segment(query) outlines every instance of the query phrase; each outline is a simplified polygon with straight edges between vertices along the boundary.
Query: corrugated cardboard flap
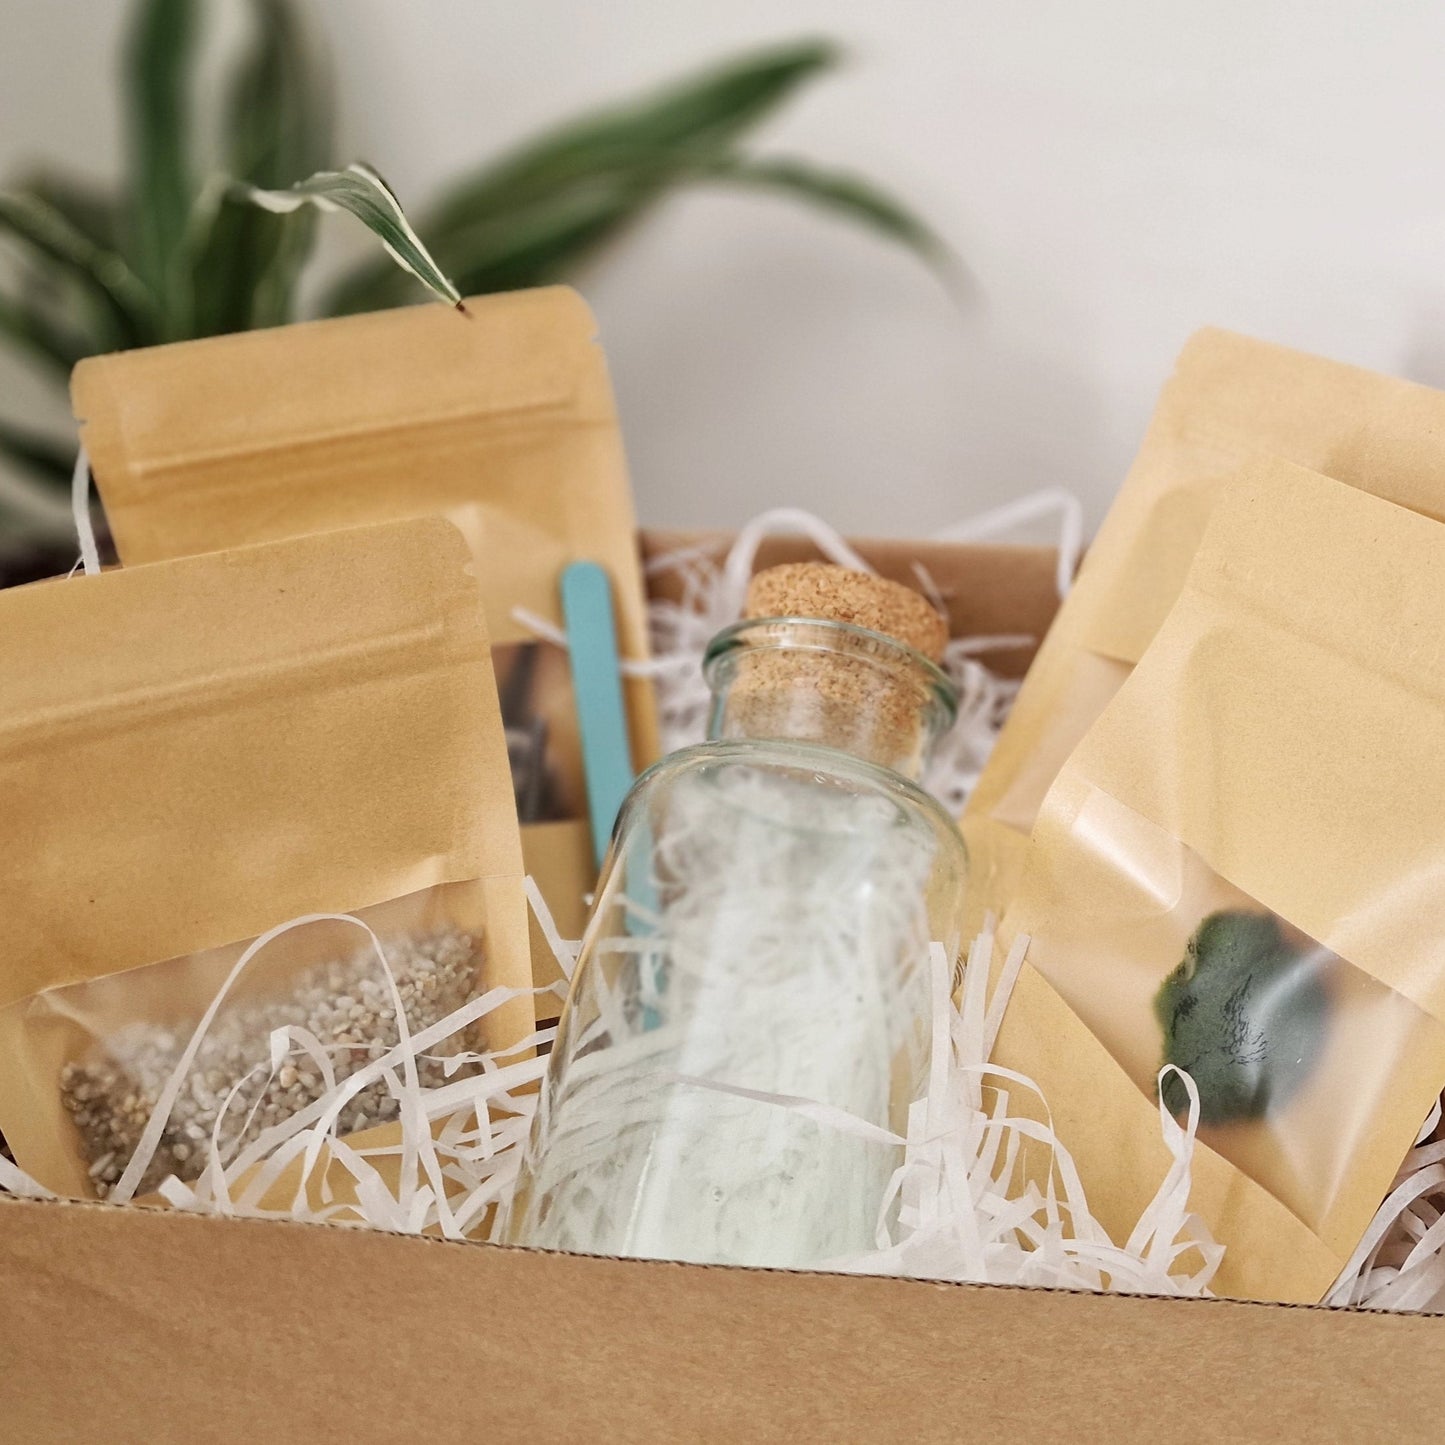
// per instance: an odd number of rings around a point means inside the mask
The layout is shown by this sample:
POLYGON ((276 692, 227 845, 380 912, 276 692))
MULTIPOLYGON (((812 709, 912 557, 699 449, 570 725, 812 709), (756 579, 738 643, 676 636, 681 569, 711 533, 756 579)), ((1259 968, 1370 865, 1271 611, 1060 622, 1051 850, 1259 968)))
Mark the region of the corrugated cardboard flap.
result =
POLYGON ((7 1323, 0 1335, 0 1412, 9 1439, 37 1442, 87 1438, 99 1427, 113 1440, 342 1440, 422 1437, 436 1442, 529 1437, 569 1440, 1111 1440, 1429 1439, 1445 1409, 1445 1377, 1437 1367, 1445 1323, 1421 1317, 592 1259, 281 1222, 223 1220, 101 1205, 0 1202, 0 1278, 5 1279, 7 1323))

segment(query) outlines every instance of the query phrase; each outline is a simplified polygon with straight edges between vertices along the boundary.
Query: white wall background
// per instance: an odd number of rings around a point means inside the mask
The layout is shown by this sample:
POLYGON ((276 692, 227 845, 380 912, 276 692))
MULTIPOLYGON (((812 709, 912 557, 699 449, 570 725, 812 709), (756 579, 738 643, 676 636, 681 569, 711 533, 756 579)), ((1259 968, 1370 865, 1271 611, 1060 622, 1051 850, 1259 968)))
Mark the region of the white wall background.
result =
MULTIPOLYGON (((345 153, 371 157, 413 205, 458 169, 577 107, 607 99, 747 44, 820 31, 842 39, 853 57, 758 136, 761 149, 798 152, 882 179, 932 221, 969 265, 973 290, 960 302, 905 253, 780 200, 702 191, 677 199, 578 281, 598 311, 620 396, 641 514, 654 523, 729 524, 784 500, 813 507, 853 532, 918 534, 1042 484, 1075 488, 1096 520, 1126 467, 1172 357, 1192 328, 1213 322, 1441 385, 1445 378, 1445 5, 1414 0, 726 0, 319 0, 319 18, 336 50, 345 153)), ((0 0, 0 173, 41 155, 106 175, 118 160, 111 64, 124 9, 118 0, 0 0)), ((0 372, 0 405, 38 406, 32 386, 0 372)), ((335 235, 332 251, 355 253, 357 237, 335 235)))

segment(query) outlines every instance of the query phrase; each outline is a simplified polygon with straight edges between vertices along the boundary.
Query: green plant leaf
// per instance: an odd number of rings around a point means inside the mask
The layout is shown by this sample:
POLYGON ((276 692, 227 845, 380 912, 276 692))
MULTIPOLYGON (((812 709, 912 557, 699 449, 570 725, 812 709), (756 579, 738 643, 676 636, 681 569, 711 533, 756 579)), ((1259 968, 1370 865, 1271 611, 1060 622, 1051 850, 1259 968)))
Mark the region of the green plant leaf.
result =
POLYGON ((284 215, 261 211, 250 201, 228 190, 221 198, 204 245, 200 247, 193 267, 195 292, 194 332, 199 336, 276 326, 293 319, 296 289, 301 273, 315 248, 317 216, 308 210, 284 215))
MULTIPOLYGON (((625 177, 612 177, 562 189, 556 195, 446 234, 433 248, 434 259, 464 294, 472 295, 548 284, 567 274, 639 216, 658 193, 655 186, 625 177)), ((397 268, 369 266, 347 278, 330 293, 323 307, 327 314, 350 314, 407 304, 414 290, 397 268)))
POLYGON ((9 235, 31 257, 74 285, 94 303, 113 334, 114 345, 135 345, 156 339, 157 319, 153 296, 118 254, 98 246, 74 227, 58 210, 34 196, 0 192, 0 236, 9 235))
POLYGON ((373 167, 356 162, 342 171, 321 172, 284 190, 264 189, 241 182, 233 183, 233 192, 272 212, 284 215, 310 203, 324 210, 345 210, 360 219, 380 240, 395 262, 436 294, 461 309, 461 297, 455 285, 439 267, 409 223, 395 194, 373 167))
POLYGON ((659 185, 628 178, 601 179, 592 187, 572 186, 558 196, 452 234, 438 248, 439 259, 466 294, 480 294, 549 284, 570 273, 641 216, 662 191, 659 185))
MULTIPOLYGON (((834 63, 838 51, 825 41, 806 40, 733 58, 642 99, 588 113, 525 144, 450 189, 417 227, 438 259, 469 293, 554 280, 636 219, 676 181, 729 148, 804 83, 834 63)), ((367 264, 342 277, 322 306, 333 314, 401 304, 406 298, 385 266, 367 264)))
POLYGON ((103 188, 53 170, 39 169, 26 174, 11 189, 17 193, 33 197, 61 214, 73 228, 97 247, 111 251, 120 251, 122 244, 119 206, 113 196, 103 188))
MULTIPOLYGON (((6 308, 9 323, 0 322, 0 329, 14 342, 29 345, 33 352, 41 347, 68 369, 79 357, 128 343, 127 327, 117 326, 108 305, 100 303, 53 266, 33 265, 24 270, 15 301, 6 308)), ((41 167, 26 173, 10 190, 58 214, 99 253, 120 254, 123 241, 122 207, 106 188, 56 170, 41 167)))
MULTIPOLYGON (((555 194, 469 225, 444 231, 431 242, 435 258, 467 295, 546 284, 567 275, 642 214, 665 193, 684 184, 717 182, 771 189, 840 215, 910 249, 946 275, 958 268, 957 260, 943 241, 916 215, 867 180, 791 158, 756 160, 731 155, 602 176, 562 187, 555 194)), ((406 304, 405 289, 393 272, 369 266, 346 279, 330 293, 325 304, 329 314, 345 314, 406 304)))
POLYGON ((869 181, 853 175, 822 168, 792 157, 753 159, 741 156, 724 158, 699 170, 699 177, 782 192, 849 219, 911 249, 932 264, 942 266, 952 262, 952 255, 943 241, 921 219, 869 181))
POLYGON ((227 159, 231 175, 262 187, 288 186, 324 169, 331 153, 331 81, 323 57, 300 18, 293 0, 250 0, 254 30, 251 53, 238 66, 227 105, 227 159))
POLYGON ((200 27, 200 0, 140 0, 126 39, 122 88, 126 103, 130 247, 136 271, 157 299, 161 333, 167 338, 185 335, 190 328, 189 277, 183 274, 183 252, 190 238, 192 208, 200 192, 190 153, 194 124, 189 95, 200 27))
POLYGON ((76 456, 74 443, 67 447, 49 437, 13 424, 0 417, 0 455, 24 470, 47 482, 56 482, 68 487, 76 456))
POLYGON ((659 172, 711 154, 722 153, 787 99, 800 85, 836 62, 838 51, 826 41, 808 40, 739 56, 670 85, 652 96, 582 115, 507 154, 472 179, 454 186, 428 217, 423 229, 429 237, 497 214, 500 210, 555 193, 560 186, 622 171, 659 172))
POLYGON ((58 322, 24 298, 17 302, 0 291, 0 340, 54 368, 63 379, 76 362, 98 349, 90 339, 58 322))
MULTIPOLYGON (((231 176, 262 188, 284 187, 325 168, 331 160, 330 80, 320 56, 290 0, 251 0, 252 44, 234 73, 225 114, 226 159, 231 176)), ((290 319, 296 281, 314 243, 316 215, 309 209, 289 217, 267 213, 246 198, 227 193, 222 199, 195 267, 196 332, 210 334, 278 324, 290 319)))

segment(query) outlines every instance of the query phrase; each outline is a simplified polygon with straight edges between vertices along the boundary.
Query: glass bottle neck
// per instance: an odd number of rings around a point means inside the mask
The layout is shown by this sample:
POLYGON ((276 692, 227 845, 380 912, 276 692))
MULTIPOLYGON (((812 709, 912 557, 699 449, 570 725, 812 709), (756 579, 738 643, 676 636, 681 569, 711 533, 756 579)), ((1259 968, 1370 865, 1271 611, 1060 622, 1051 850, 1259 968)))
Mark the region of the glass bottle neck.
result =
POLYGON ((708 734, 713 740, 744 739, 796 741, 831 747, 918 781, 936 741, 956 717, 957 694, 950 680, 929 659, 887 636, 840 622, 794 618, 743 621, 716 636, 708 650, 703 669, 713 695, 708 734))

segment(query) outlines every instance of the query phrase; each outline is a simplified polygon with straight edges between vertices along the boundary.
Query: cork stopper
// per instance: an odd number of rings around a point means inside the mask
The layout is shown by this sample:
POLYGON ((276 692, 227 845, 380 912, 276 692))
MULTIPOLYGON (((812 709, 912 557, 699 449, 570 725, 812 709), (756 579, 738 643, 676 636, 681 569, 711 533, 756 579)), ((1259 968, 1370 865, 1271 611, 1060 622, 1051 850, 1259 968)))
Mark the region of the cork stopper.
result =
POLYGON ((747 593, 744 622, 729 645, 715 655, 709 675, 716 697, 711 736, 789 739, 824 744, 917 777, 935 735, 953 716, 954 696, 936 666, 948 639, 947 621, 919 594, 895 582, 828 564, 802 563, 777 566, 755 575, 747 593), (839 632, 838 622, 881 636, 839 632))
POLYGON ((947 622, 925 597, 900 583, 826 563, 789 563, 755 574, 747 592, 745 616, 749 618, 774 617, 799 617, 848 623, 887 635, 938 663, 948 640, 947 622))

